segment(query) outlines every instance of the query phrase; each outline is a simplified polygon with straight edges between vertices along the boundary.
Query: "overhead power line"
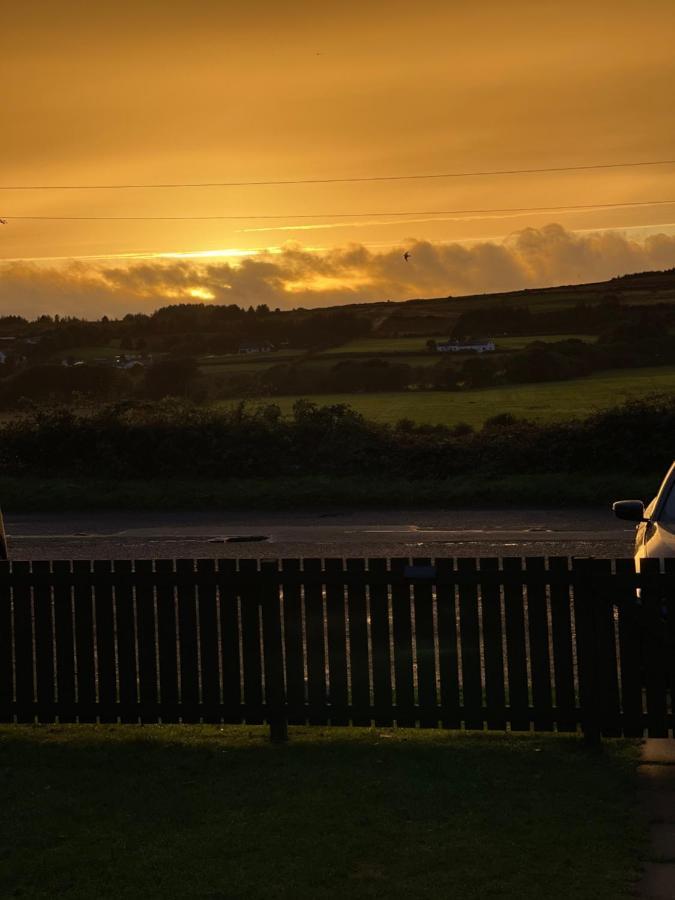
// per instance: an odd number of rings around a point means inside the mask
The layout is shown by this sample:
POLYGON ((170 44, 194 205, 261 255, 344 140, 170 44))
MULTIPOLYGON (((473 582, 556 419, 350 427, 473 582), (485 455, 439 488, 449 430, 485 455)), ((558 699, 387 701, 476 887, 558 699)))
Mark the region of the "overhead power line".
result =
POLYGON ((126 183, 116 184, 71 184, 49 185, 0 185, 1 191, 100 190, 158 189, 270 186, 331 184, 375 182, 386 182, 496 176, 507 176, 639 167, 668 165, 675 164, 675 159, 620 162, 550 167, 419 174, 321 178, 211 182, 126 183))
POLYGON ((329 212, 309 213, 212 215, 146 216, 78 216, 2 215, 5 222, 18 221, 224 221, 309 219, 391 217, 522 213, 574 211, 617 208, 643 207, 675 204, 675 199, 662 199, 660 200, 636 201, 555 206, 493 208, 438 210, 355 212, 329 212))

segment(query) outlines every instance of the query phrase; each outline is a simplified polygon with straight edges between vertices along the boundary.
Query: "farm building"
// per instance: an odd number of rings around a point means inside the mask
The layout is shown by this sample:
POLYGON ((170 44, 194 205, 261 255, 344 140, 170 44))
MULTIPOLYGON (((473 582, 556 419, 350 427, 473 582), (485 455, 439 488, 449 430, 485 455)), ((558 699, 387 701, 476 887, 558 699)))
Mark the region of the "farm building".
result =
POLYGON ((271 352, 276 349, 271 343, 265 342, 257 344, 244 344, 239 346, 238 353, 241 354, 247 354, 271 352))

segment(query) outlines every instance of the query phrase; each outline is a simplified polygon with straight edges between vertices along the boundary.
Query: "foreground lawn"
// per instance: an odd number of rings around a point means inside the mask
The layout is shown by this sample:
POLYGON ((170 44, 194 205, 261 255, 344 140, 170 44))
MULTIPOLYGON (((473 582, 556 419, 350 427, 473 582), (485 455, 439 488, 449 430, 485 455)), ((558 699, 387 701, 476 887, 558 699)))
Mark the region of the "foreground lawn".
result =
POLYGON ((636 873, 643 836, 634 811, 636 744, 609 741, 600 755, 588 755, 575 737, 462 735, 431 732, 291 728, 291 743, 281 747, 268 744, 264 729, 252 727, 6 726, 0 728, 1 803, 0 832, 0 895, 4 897, 133 898, 336 898, 340 897, 429 898, 580 898, 616 900, 627 896, 636 873))
MULTIPOLYGON (((670 393, 675 391, 675 366, 614 370, 567 381, 517 385, 456 392, 431 391, 417 392, 387 392, 368 394, 333 394, 308 397, 319 405, 343 403, 350 406, 368 418, 376 421, 393 423, 404 417, 420 423, 455 425, 462 421, 479 428, 487 418, 506 412, 538 422, 550 422, 573 418, 583 418, 597 411, 614 407, 630 399, 642 399, 654 393, 670 393)), ((283 396, 252 400, 251 403, 277 403, 284 413, 290 413, 297 398, 283 396)), ((217 406, 231 406, 235 401, 220 401, 217 406)))

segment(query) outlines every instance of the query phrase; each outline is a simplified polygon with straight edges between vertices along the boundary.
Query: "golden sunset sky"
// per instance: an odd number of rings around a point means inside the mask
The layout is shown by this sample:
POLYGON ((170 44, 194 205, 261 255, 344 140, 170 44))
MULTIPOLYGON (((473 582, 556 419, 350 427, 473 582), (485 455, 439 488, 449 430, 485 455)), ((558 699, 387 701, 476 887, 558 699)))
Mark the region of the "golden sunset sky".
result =
MULTIPOLYGON (((462 2, 422 3, 122 2, 113 3, 23 3, 2 8, 0 187, 341 179, 576 166, 675 159, 675 4, 670 0, 595 2, 462 2)), ((60 311, 99 314, 199 298, 286 306, 452 294, 600 278, 636 269, 675 266, 675 204, 630 206, 647 201, 675 199, 675 164, 535 174, 348 183, 119 190, 0 190, 0 258, 0 312, 60 311), (37 221, 18 217, 271 216, 275 218, 192 221, 37 221), (546 212, 396 216, 402 212, 500 209, 547 206, 546 212), (567 211, 551 208, 576 205, 627 204, 613 208, 567 211), (412 247, 409 265, 399 254, 412 247)))

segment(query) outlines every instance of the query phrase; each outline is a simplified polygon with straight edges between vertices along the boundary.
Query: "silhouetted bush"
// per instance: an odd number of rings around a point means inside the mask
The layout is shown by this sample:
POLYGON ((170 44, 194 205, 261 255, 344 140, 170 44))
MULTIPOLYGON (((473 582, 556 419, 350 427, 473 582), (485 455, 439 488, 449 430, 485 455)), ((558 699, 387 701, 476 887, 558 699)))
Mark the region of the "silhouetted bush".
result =
POLYGON ((224 411, 207 410, 178 400, 149 403, 129 402, 107 406, 89 416, 61 408, 47 413, 30 411, 0 426, 0 474, 72 476, 85 475, 114 478, 191 477, 235 478, 304 475, 364 475, 440 479, 464 473, 483 477, 551 472, 654 472, 664 470, 672 462, 675 439, 675 399, 669 396, 626 405, 580 420, 540 425, 502 413, 477 432, 465 425, 453 427, 417 425, 406 419, 394 426, 370 422, 346 405, 319 406, 305 400, 297 401, 292 416, 284 419, 275 405, 250 409, 243 403, 224 411))

